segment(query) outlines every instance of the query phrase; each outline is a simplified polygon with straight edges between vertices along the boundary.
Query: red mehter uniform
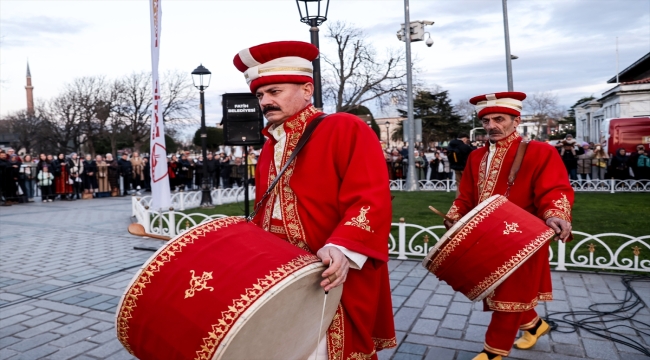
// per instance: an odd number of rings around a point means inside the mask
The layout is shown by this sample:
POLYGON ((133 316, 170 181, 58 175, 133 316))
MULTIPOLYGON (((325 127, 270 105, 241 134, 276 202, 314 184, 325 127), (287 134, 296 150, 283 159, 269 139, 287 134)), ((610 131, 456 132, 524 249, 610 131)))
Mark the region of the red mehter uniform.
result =
MULTIPOLYGON (((552 300, 552 285, 548 258, 549 252, 548 247, 543 247, 531 257, 490 295, 484 301, 484 310, 494 310, 493 318, 486 336, 485 350, 504 356, 508 355, 518 329, 531 329, 539 319, 534 309, 538 302, 552 300)), ((566 175, 561 158, 553 147, 544 143, 534 141, 529 143, 524 159, 507 199, 529 212, 544 220, 554 216, 570 222, 574 193, 566 175)), ((515 132, 495 144, 478 149, 470 154, 460 185, 460 195, 454 202, 448 214, 453 220, 458 220, 478 204, 493 195, 506 193, 508 176, 517 151, 518 145, 523 139, 515 132), (489 168, 487 168, 489 152, 493 153, 489 168)))
MULTIPOLYGON (((314 254, 326 244, 338 245, 369 257, 362 269, 349 271, 345 282, 340 306, 328 330, 327 339, 329 359, 376 359, 376 351, 396 346, 387 263, 388 258, 387 240, 391 224, 391 201, 383 154, 376 136, 368 126, 356 116, 340 113, 330 115, 318 126, 294 162, 288 169, 253 220, 259 226, 314 254), (272 212, 277 198, 282 211, 282 220, 273 219, 272 212)), ((275 141, 266 128, 263 133, 270 139, 264 146, 257 164, 256 175, 256 198, 260 199, 292 152, 307 124, 321 114, 311 105, 283 123, 286 139, 281 167, 277 169, 273 158, 275 141)))

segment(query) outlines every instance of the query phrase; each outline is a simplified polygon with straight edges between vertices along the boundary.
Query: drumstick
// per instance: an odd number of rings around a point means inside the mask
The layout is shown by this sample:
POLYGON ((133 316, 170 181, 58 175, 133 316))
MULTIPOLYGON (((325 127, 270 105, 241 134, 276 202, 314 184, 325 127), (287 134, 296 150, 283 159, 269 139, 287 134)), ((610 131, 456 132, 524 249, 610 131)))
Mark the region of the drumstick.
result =
POLYGON ((450 218, 432 206, 429 206, 429 209, 433 211, 435 214, 452 223, 454 222, 454 220, 450 218))
POLYGON ((146 236, 148 237, 166 241, 170 240, 170 237, 159 235, 148 233, 147 233, 142 225, 137 223, 133 223, 128 226, 128 232, 133 235, 140 236, 146 236))
POLYGON ((326 303, 328 292, 325 292, 324 300, 323 305, 321 317, 320 325, 318 329, 318 335, 316 353, 315 360, 318 360, 318 353, 320 345, 321 333, 324 317, 325 307, 326 309, 326 303))

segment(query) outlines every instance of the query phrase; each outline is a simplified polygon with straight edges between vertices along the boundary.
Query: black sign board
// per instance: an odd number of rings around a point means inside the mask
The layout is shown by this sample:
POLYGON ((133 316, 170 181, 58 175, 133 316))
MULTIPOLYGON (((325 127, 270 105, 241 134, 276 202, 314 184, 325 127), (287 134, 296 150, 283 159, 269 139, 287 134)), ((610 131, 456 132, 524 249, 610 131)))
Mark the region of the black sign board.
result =
POLYGON ((227 93, 222 95, 223 117, 222 123, 224 131, 224 135, 225 145, 258 145, 263 143, 264 139, 261 131, 263 128, 263 115, 257 99, 253 93, 227 93))

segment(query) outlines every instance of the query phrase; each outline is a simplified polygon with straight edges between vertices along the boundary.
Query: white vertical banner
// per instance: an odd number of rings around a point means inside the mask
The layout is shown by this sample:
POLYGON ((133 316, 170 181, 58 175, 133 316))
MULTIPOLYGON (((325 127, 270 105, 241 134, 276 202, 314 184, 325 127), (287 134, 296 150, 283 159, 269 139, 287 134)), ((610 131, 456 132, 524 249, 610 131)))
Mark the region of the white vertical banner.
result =
POLYGON ((158 70, 161 27, 161 0, 150 0, 151 26, 151 48, 152 70, 152 84, 153 96, 151 124, 150 158, 151 180, 152 197, 151 210, 165 210, 169 208, 171 204, 171 198, 168 173, 167 157, 165 139, 164 125, 162 117, 161 101, 158 70))

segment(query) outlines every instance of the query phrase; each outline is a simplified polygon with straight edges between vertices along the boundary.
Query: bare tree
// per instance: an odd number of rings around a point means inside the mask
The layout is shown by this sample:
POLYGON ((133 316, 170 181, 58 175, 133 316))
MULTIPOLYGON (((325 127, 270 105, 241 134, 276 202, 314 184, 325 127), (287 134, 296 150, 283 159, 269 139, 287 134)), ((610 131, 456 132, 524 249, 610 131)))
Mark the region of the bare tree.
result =
POLYGON ((405 57, 401 51, 387 50, 384 57, 379 56, 374 48, 368 43, 362 30, 346 23, 338 21, 329 24, 326 37, 334 42, 337 47, 337 53, 333 56, 322 56, 326 65, 323 72, 324 82, 324 93, 327 98, 335 103, 337 112, 347 111, 357 106, 375 100, 382 106, 395 98, 403 98, 406 91, 406 70, 405 57))
POLYGON ((90 154, 95 155, 94 139, 101 135, 104 125, 97 116, 97 111, 105 105, 108 96, 107 91, 108 86, 107 82, 103 76, 88 76, 75 79, 73 82, 67 85, 64 91, 69 94, 73 101, 73 105, 77 108, 77 113, 82 131, 82 137, 78 140, 85 144, 90 154))
MULTIPOLYGON (((130 134, 135 148, 139 149, 149 136, 152 107, 151 74, 144 72, 139 73, 133 73, 119 80, 119 87, 120 94, 116 105, 113 109, 115 117, 114 121, 120 121, 130 134)), ((187 75, 178 71, 165 73, 161 79, 162 120, 167 123, 179 123, 191 119, 190 109, 196 104, 196 99, 191 92, 192 86, 187 75)))
POLYGON ((82 118, 80 109, 76 104, 76 100, 72 93, 66 92, 49 101, 45 106, 43 112, 45 134, 43 140, 48 142, 54 146, 57 150, 65 153, 78 150, 82 141, 82 118))
POLYGON ((544 92, 536 92, 529 95, 524 103, 526 109, 533 115, 534 121, 538 123, 536 138, 541 138, 542 130, 548 123, 548 119, 557 119, 561 117, 563 112, 558 105, 559 101, 557 95, 549 91, 544 92))
POLYGON ((28 113, 26 110, 21 110, 9 114, 2 118, 3 127, 1 132, 14 135, 15 139, 10 145, 18 149, 24 148, 27 154, 31 153, 35 148, 39 142, 39 137, 41 136, 42 120, 40 111, 33 114, 28 113))

